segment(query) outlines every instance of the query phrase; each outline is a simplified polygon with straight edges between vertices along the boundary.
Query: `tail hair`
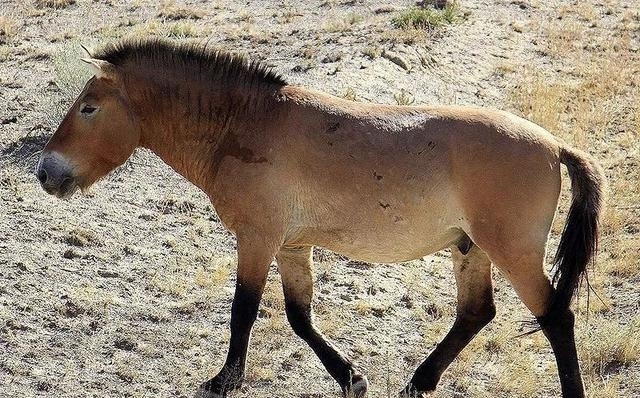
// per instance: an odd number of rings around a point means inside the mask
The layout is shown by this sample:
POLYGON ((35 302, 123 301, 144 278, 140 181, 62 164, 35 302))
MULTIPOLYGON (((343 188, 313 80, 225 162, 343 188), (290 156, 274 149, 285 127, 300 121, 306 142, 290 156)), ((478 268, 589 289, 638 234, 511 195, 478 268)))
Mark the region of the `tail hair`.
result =
POLYGON ((583 280, 588 281, 587 269, 594 261, 598 246, 600 215, 603 207, 605 179, 603 169, 590 155, 578 150, 565 146, 560 149, 560 161, 566 165, 571 180, 572 200, 566 221, 555 257, 552 272, 552 281, 555 287, 548 310, 545 316, 560 314, 568 309, 583 280))

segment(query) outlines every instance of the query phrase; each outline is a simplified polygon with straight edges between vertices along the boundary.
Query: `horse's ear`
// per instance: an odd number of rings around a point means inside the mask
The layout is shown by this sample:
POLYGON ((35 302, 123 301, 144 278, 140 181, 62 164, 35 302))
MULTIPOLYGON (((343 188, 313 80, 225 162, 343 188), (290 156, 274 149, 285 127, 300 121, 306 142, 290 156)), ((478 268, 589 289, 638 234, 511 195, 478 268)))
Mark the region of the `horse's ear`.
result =
POLYGON ((97 78, 100 79, 115 81, 117 80, 117 71, 115 66, 107 61, 102 60, 93 58, 82 58, 81 60, 91 66, 97 78))

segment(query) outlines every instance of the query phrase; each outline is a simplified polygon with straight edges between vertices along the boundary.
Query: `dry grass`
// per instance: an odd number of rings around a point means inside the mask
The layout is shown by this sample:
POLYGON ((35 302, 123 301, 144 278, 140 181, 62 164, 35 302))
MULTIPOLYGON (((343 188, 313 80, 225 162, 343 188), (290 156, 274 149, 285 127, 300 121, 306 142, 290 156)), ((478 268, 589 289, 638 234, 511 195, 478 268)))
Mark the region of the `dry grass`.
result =
POLYGON ((365 47, 362 51, 363 54, 373 60, 380 57, 383 51, 383 49, 379 46, 375 46, 374 44, 373 46, 369 46, 365 47))
MULTIPOLYGON (((70 251, 68 259, 60 252, 46 252, 45 259, 55 258, 55 275, 63 275, 62 299, 53 293, 39 292, 41 297, 53 297, 52 313, 30 324, 60 323, 60 329, 35 333, 9 330, 9 361, 0 364, 0 386, 4 370, 17 381, 33 380, 41 394, 86 390, 89 396, 98 389, 111 389, 112 395, 189 395, 198 382, 217 371, 227 349, 230 299, 233 295, 235 256, 215 255, 220 248, 208 240, 213 234, 210 219, 179 229, 200 215, 192 202, 170 199, 152 191, 159 199, 148 204, 137 222, 150 224, 148 234, 155 244, 130 241, 120 249, 90 226, 70 226, 57 230, 52 241, 70 251), (51 369, 32 368, 28 336, 52 338, 54 350, 44 354, 42 363, 52 368, 61 341, 72 346, 66 354, 89 348, 97 364, 63 362, 64 374, 81 374, 59 383, 51 369), (70 333, 73 329, 91 335, 89 339, 70 333), (95 322, 105 330, 86 329, 95 322), (129 340, 137 342, 135 349, 127 350, 129 340), (188 245, 196 241, 202 248, 188 245), (111 272, 119 277, 103 277, 111 272)), ((518 112, 602 160, 610 181, 610 205, 604 213, 602 251, 591 281, 603 304, 592 293, 589 322, 585 324, 585 290, 579 303, 578 349, 590 398, 633 395, 639 361, 638 333, 640 324, 637 316, 621 317, 620 312, 635 314, 634 296, 624 294, 638 282, 640 250, 639 165, 640 102, 637 39, 639 21, 638 10, 574 3, 555 11, 563 20, 543 19, 537 24, 515 22, 503 26, 530 36, 538 29, 547 45, 533 59, 545 58, 544 66, 512 57, 494 66, 496 77, 519 80, 509 99, 518 112), (619 19, 606 35, 596 30, 606 22, 599 17, 610 7, 619 19)), ((436 286, 451 270, 445 266, 425 279, 425 265, 415 266, 395 280, 403 291, 392 301, 368 293, 365 279, 373 273, 334 264, 347 261, 326 253, 317 260, 314 304, 317 326, 364 369, 377 396, 394 397, 432 348, 448 331, 455 315, 453 284, 436 286), (403 336, 388 343, 396 329, 403 336)), ((444 376, 435 397, 556 396, 560 391, 553 357, 542 333, 518 339, 517 321, 526 318, 527 311, 507 289, 497 290, 498 316, 461 354, 444 376)), ((281 286, 273 269, 253 335, 246 385, 234 397, 275 396, 338 397, 340 393, 310 349, 292 333, 284 315, 281 286)), ((159 5, 137 0, 127 7, 160 17, 96 29, 103 40, 130 35, 188 37, 201 36, 213 23, 177 2, 167 1, 159 5)), ((302 43, 282 41, 282 32, 262 30, 262 15, 240 11, 233 14, 233 26, 219 26, 229 45, 262 54, 279 62, 279 53, 237 43, 278 42, 281 49, 289 47, 310 67, 332 47, 306 38, 302 43)), ((376 68, 384 47, 398 43, 414 43, 433 36, 430 28, 416 28, 408 17, 407 28, 387 29, 399 6, 391 6, 378 16, 386 24, 371 39, 351 45, 363 54, 344 53, 365 59, 367 68, 376 68)), ((55 44, 63 51, 52 58, 62 93, 77 93, 89 72, 77 59, 83 55, 78 43, 55 44)), ((343 13, 334 23, 318 22, 318 37, 342 40, 365 31, 370 13, 343 13)), ((30 198, 32 182, 3 165, 0 176, 4 196, 30 198)), ((0 17, 0 40, 5 37, 10 45, 0 47, 0 59, 29 58, 11 49, 20 25, 13 17, 0 17)), ((426 97, 416 89, 409 93, 391 85, 377 100, 407 105, 426 97)), ((287 33, 307 17, 306 10, 270 10, 271 22, 290 24, 287 33)), ((16 325, 32 315, 15 306, 0 306, 0 325, 10 318, 16 325)), ((374 98, 365 88, 338 84, 347 99, 358 100, 358 95, 374 98)), ((322 73, 300 81, 326 87, 337 85, 322 73)), ((44 272, 37 261, 25 261, 23 273, 44 272)), ((61 119, 57 109, 45 111, 52 127, 61 119)), ((327 1, 325 11, 346 7, 344 1, 327 1)), ((418 62, 408 79, 422 77, 418 62)), ((0 258, 5 271, 20 267, 0 258)), ((440 68, 448 68, 449 57, 437 58, 440 68)), ((565 188, 561 210, 566 212, 569 195, 565 188)), ((561 213, 554 229, 556 235, 565 220, 561 213)), ((436 63, 420 59, 424 68, 433 68, 436 63)), ((40 16, 53 12, 46 7, 36 10, 40 16)), ((210 4, 200 6, 215 15, 210 4)), ((86 205, 99 209, 105 202, 86 205)), ((74 221, 75 214, 59 217, 74 221)), ((497 288, 507 284, 497 278, 497 288)), ((60 41, 69 39, 56 31, 60 41)), ((231 9, 226 2, 221 13, 231 9)), ((87 204, 86 198, 73 204, 87 204)))
MULTIPOLYGON (((589 323, 586 330, 579 324, 578 336, 586 382, 591 397, 621 396, 625 388, 625 369, 637 365, 640 359, 640 351, 637 339, 640 324, 637 316, 624 320, 616 319, 615 311, 637 311, 637 303, 629 303, 624 296, 610 296, 611 287, 620 287, 626 283, 637 283, 640 270, 640 183, 640 59, 640 54, 635 50, 632 37, 639 31, 633 15, 621 17, 615 25, 615 29, 602 28, 606 35, 602 36, 592 33, 601 24, 600 13, 591 4, 575 3, 560 8, 561 20, 538 26, 545 36, 547 54, 562 67, 551 72, 526 66, 520 71, 522 76, 530 76, 518 84, 511 94, 511 102, 526 117, 548 129, 568 142, 593 154, 603 164, 609 181, 608 204, 602 219, 602 235, 597 267, 591 271, 590 281, 599 298, 590 294, 589 323)), ((566 186, 563 190, 561 209, 567 209, 569 197, 566 186)), ((578 307, 585 317, 587 309, 584 290, 578 307)), ((562 214, 554 224, 554 233, 558 233, 565 220, 562 214)))
POLYGON ((363 17, 359 14, 351 13, 341 19, 337 21, 333 20, 327 23, 325 27, 325 30, 330 33, 339 33, 351 31, 355 26, 359 24, 363 21, 363 17))
POLYGON ((414 104, 415 100, 415 97, 410 93, 403 89, 398 93, 396 93, 393 95, 395 102, 399 105, 410 105, 414 104))
POLYGON ((171 37, 180 39, 183 38, 196 37, 200 34, 195 24, 191 22, 187 21, 180 21, 171 25, 168 30, 168 36, 171 37))
POLYGON ((14 37, 17 32, 18 23, 14 18, 4 15, 0 15, 0 45, 8 42, 14 37))
MULTIPOLYGON (((549 30, 549 46, 561 52, 564 59, 573 60, 572 80, 554 81, 545 73, 528 71, 531 78, 521 83, 512 94, 512 102, 526 117, 540 124, 573 145, 586 149, 602 161, 609 179, 609 206, 605 211, 603 220, 604 250, 603 267, 613 273, 630 274, 640 267, 637 263, 637 251, 632 250, 640 230, 638 201, 640 197, 640 172, 638 166, 640 155, 640 114, 638 108, 640 101, 640 56, 629 50, 629 43, 625 38, 611 40, 605 47, 594 53, 575 49, 579 43, 565 48, 567 39, 565 26, 549 30)), ((574 23, 582 28, 572 27, 572 38, 580 37, 586 27, 574 23)))
POLYGON ((176 5, 176 2, 172 0, 161 2, 159 7, 158 16, 165 19, 177 21, 183 19, 190 19, 197 20, 203 18, 204 12, 196 8, 190 7, 188 8, 183 5, 176 5))
POLYGON ((357 93, 356 92, 353 88, 349 87, 348 87, 342 95, 342 97, 348 100, 353 101, 358 101, 357 93))
POLYGON ((599 316, 591 320, 591 324, 598 327, 587 330, 587 336, 582 340, 583 351, 583 367, 591 377, 602 380, 611 374, 617 373, 640 360, 640 343, 637 333, 640 328, 640 316, 636 315, 629 319, 609 319, 599 316))
POLYGON ((0 62, 2 62, 6 61, 10 59, 13 51, 12 50, 10 47, 6 46, 0 46, 0 62))
POLYGON ((441 26, 454 23, 458 17, 459 13, 459 8, 456 2, 452 2, 442 9, 437 9, 429 7, 413 8, 402 12, 392 18, 392 23, 396 28, 405 29, 419 29, 432 30, 441 26))

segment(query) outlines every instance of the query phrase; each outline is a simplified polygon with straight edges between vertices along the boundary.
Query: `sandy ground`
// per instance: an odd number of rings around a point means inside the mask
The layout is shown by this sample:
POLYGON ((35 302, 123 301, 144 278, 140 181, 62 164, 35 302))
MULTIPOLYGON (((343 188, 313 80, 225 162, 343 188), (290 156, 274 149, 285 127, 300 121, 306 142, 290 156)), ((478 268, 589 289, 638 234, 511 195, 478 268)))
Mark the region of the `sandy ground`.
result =
MULTIPOLYGON (((0 35, 0 367, 0 397, 189 397, 201 382, 215 374, 226 354, 230 305, 234 286, 235 238, 224 230, 205 196, 145 150, 86 195, 62 202, 44 194, 31 173, 39 151, 55 128, 75 89, 90 73, 80 65, 80 43, 94 45, 123 36, 182 32, 227 50, 246 53, 272 66, 291 82, 363 101, 395 103, 403 92, 416 103, 472 104, 514 110, 508 93, 524 79, 523 70, 560 71, 571 66, 552 61, 544 46, 545 21, 554 19, 560 2, 462 0, 458 22, 428 34, 408 33, 392 27, 391 18, 415 4, 411 1, 262 1, 258 2, 194 1, 171 3, 80 0, 63 8, 38 7, 35 1, 0 0, 0 15, 13 26, 9 35, 0 35), (159 15, 163 10, 182 6, 191 9, 199 18, 174 21, 159 15), (383 53, 402 58, 405 68, 389 60, 383 53)), ((372 397, 392 397, 408 381, 414 369, 446 332, 455 314, 455 289, 447 253, 400 265, 363 264, 317 249, 315 306, 319 325, 369 376, 372 397)), ((500 276, 496 275, 497 318, 444 376, 438 396, 559 396, 559 386, 551 352, 542 335, 515 339, 529 314, 500 276)), ((247 383, 234 397, 338 397, 339 389, 307 346, 292 334, 284 316, 278 277, 274 267, 252 341, 247 383)), ((606 284, 607 299, 614 304, 608 316, 618 319, 637 313, 640 288, 635 283, 606 284)), ((616 397, 640 394, 638 364, 611 369, 617 381, 616 397)), ((602 36, 618 14, 603 13, 598 35, 602 36)), ((604 379, 587 383, 602 396, 608 385, 604 379)), ((581 317, 579 329, 585 336, 591 326, 581 317)))

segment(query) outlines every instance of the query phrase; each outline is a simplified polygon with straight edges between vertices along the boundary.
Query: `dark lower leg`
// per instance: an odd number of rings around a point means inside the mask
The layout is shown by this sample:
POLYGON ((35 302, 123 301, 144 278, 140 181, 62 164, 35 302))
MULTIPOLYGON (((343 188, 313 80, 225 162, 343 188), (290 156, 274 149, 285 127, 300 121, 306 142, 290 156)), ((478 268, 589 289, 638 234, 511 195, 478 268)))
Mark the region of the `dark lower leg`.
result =
POLYGON ((417 369, 408 386, 405 388, 404 393, 409 394, 415 394, 435 390, 442 374, 462 350, 473 338, 493 317, 494 312, 490 311, 485 318, 478 318, 474 319, 461 317, 456 319, 452 328, 443 340, 417 369))
POLYGON ((287 317, 295 333, 303 339, 314 351, 329 373, 339 384, 343 392, 352 396, 361 397, 366 394, 367 385, 365 377, 356 373, 352 363, 337 349, 315 328, 312 318, 312 309, 311 304, 313 293, 312 262, 312 247, 286 247, 281 250, 276 257, 278 262, 278 266, 282 277, 287 317))
POLYGON ((584 397, 585 393, 578 361, 575 343, 574 330, 575 317, 572 310, 568 309, 563 312, 557 314, 553 312, 545 316, 538 319, 544 334, 549 341, 555 354, 563 397, 580 398, 584 397))
POLYGON ((434 391, 443 373, 451 363, 481 329, 492 320, 495 315, 495 308, 493 300, 493 292, 491 276, 491 263, 486 254, 473 244, 467 243, 464 248, 464 252, 456 246, 451 248, 457 287, 458 291, 457 296, 458 302, 456 319, 451 329, 442 341, 418 368, 411 380, 402 393, 411 396, 416 396, 423 392, 434 391))
POLYGON ((231 335, 229 349, 225 362, 220 372, 213 378, 202 384, 201 389, 206 391, 210 391, 220 395, 225 396, 227 392, 237 388, 242 384, 251 329, 257 316, 260 299, 262 292, 246 288, 241 285, 237 285, 232 306, 231 317, 231 335))
POLYGON ((363 379, 362 375, 356 374, 352 363, 329 342, 313 325, 310 306, 300 304, 293 302, 286 302, 286 311, 288 319, 295 333, 308 343, 308 344, 316 354, 332 377, 339 383, 343 392, 349 391, 352 385, 363 379))

